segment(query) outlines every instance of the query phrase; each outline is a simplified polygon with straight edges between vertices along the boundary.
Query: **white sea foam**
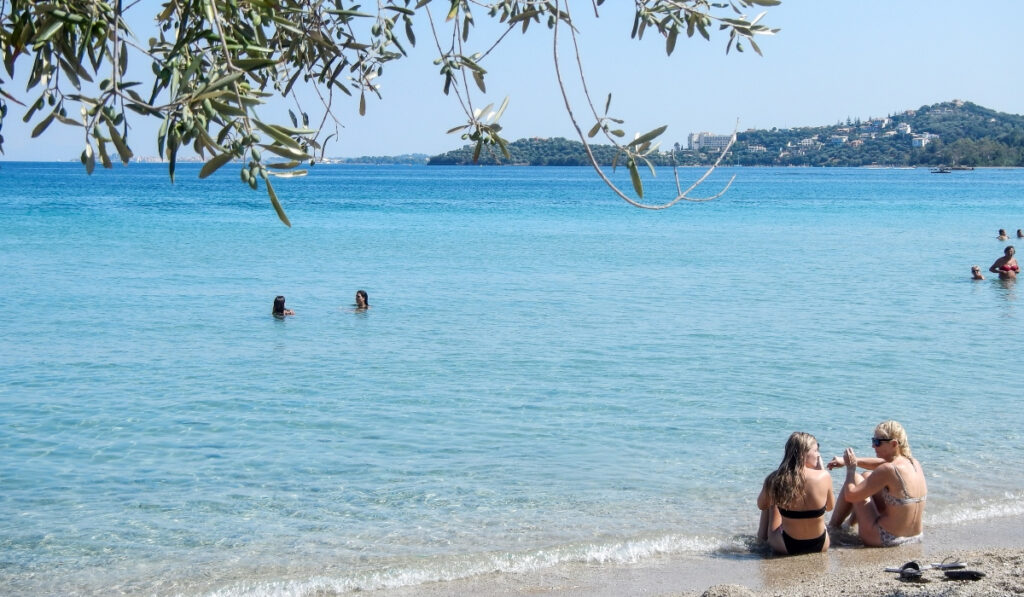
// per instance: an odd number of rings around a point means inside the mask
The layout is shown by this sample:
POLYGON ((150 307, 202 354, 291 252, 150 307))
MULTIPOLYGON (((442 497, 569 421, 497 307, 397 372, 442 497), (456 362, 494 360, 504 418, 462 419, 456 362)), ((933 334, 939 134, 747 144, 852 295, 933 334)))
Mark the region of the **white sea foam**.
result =
POLYGON ((621 564, 634 563, 662 555, 694 553, 707 553, 727 547, 730 542, 708 537, 698 537, 670 534, 629 540, 573 544, 523 552, 503 552, 413 560, 384 568, 362 571, 338 577, 320 576, 302 580, 243 582, 224 587, 209 593, 210 597, 229 597, 258 595, 264 597, 299 597, 324 593, 341 593, 393 589, 435 582, 453 581, 488 574, 522 574, 566 564, 621 564))
MULTIPOLYGON (((303 597, 311 595, 397 589, 437 582, 455 581, 490 574, 523 574, 564 565, 579 564, 631 564, 666 555, 724 553, 751 554, 751 537, 737 536, 725 539, 708 536, 690 536, 679 534, 664 534, 630 539, 575 543, 521 552, 494 552, 468 555, 410 559, 379 568, 357 571, 339 576, 318 576, 305 579, 249 581, 236 583, 211 592, 210 597, 260 596, 265 597, 303 597)), ((1024 515, 1024 492, 1007 492, 998 498, 978 499, 974 504, 935 509, 929 513, 928 525, 961 524, 1004 517, 1024 515)))
POLYGON ((947 525, 981 521, 998 518, 1024 515, 1024 492, 1006 492, 1002 497, 993 499, 978 497, 972 504, 962 504, 946 509, 939 509, 934 512, 929 512, 927 520, 929 524, 947 525))

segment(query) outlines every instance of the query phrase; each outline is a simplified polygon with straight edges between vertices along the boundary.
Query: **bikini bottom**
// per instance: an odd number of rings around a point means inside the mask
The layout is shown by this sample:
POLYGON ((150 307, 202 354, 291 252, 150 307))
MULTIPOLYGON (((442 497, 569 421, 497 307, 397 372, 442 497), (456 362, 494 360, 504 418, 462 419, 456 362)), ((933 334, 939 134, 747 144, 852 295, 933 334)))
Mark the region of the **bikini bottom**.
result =
POLYGON ((876 523, 876 527, 879 533, 880 541, 883 547, 889 547, 912 543, 917 543, 923 540, 923 532, 917 535, 906 537, 901 537, 895 536, 876 523))
POLYGON ((782 530, 782 536, 784 544, 789 555, 796 555, 821 552, 825 544, 827 536, 827 531, 822 533, 819 537, 808 539, 795 539, 791 537, 782 530))

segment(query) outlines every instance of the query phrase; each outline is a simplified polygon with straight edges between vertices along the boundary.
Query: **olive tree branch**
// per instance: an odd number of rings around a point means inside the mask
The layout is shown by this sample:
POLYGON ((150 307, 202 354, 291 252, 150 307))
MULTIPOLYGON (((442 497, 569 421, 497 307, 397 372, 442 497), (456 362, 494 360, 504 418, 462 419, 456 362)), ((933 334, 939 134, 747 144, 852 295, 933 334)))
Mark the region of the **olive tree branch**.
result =
MULTIPOLYGON (((598 175, 615 194, 628 203, 639 208, 654 210, 666 209, 683 200, 694 202, 708 201, 722 196, 733 182, 735 174, 720 192, 710 197, 700 198, 689 197, 688 194, 700 185, 717 167, 734 142, 736 135, 734 131, 729 143, 716 161, 704 174, 700 179, 684 191, 681 188, 677 166, 673 166, 677 189, 677 196, 668 202, 661 204, 648 204, 637 201, 628 196, 611 181, 598 163, 574 112, 570 101, 561 70, 561 63, 558 50, 559 28, 560 19, 555 18, 554 22, 553 41, 553 60, 558 84, 569 118, 581 141, 590 162, 598 175)), ((572 41, 578 72, 584 95, 596 120, 601 120, 594 105, 588 87, 575 28, 570 25, 569 30, 572 41)), ((630 159, 634 159, 634 151, 627 146, 625 148, 609 136, 615 146, 626 153, 630 159)), ((560 10, 561 0, 555 0, 556 10, 560 10)), ((569 14, 567 2, 565 12, 569 14)))

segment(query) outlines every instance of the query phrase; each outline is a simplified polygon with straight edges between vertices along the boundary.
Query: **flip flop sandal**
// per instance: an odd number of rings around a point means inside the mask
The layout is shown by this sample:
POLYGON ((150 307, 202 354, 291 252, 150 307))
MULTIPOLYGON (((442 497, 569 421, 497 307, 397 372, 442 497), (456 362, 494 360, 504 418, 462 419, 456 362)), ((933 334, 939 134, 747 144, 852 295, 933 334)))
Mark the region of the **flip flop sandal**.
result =
POLYGON ((984 572, 973 570, 946 570, 944 573, 946 577, 952 580, 967 580, 974 581, 982 579, 986 576, 984 572))
POLYGON ((899 568, 899 579, 905 581, 920 581, 922 578, 922 569, 919 563, 915 561, 910 561, 899 568))
POLYGON ((929 566, 932 568, 942 570, 953 570, 966 568, 967 564, 959 559, 955 559, 951 556, 938 563, 934 563, 929 566))
POLYGON ((915 567, 920 570, 926 570, 931 568, 931 565, 927 565, 921 566, 918 562, 914 561, 910 561, 899 567, 888 567, 884 569, 887 572, 895 573, 899 573, 906 569, 914 569, 915 567))

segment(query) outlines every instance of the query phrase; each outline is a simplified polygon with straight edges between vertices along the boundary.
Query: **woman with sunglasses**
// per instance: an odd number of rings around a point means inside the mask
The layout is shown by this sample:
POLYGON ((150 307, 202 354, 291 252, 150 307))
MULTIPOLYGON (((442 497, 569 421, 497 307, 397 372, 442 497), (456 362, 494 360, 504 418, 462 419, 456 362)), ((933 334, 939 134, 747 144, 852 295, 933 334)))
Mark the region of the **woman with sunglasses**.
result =
POLYGON ((866 546, 887 547, 918 541, 923 537, 923 513, 926 499, 927 487, 922 467, 912 456, 905 430, 898 422, 890 420, 879 424, 875 429, 871 441, 877 458, 858 458, 852 448, 847 448, 841 461, 837 456, 829 463, 828 469, 846 466, 846 478, 839 496, 838 503, 829 525, 833 529, 838 529, 852 512, 851 524, 857 523, 859 536, 866 546), (858 466, 868 471, 861 475, 856 472, 858 466))
POLYGON ((793 555, 826 551, 829 546, 829 537, 825 527, 825 512, 834 508, 834 500, 831 477, 824 469, 816 440, 812 435, 801 432, 793 432, 786 443, 784 457, 778 468, 767 476, 756 503, 761 511, 758 539, 768 542, 776 553, 793 555))

